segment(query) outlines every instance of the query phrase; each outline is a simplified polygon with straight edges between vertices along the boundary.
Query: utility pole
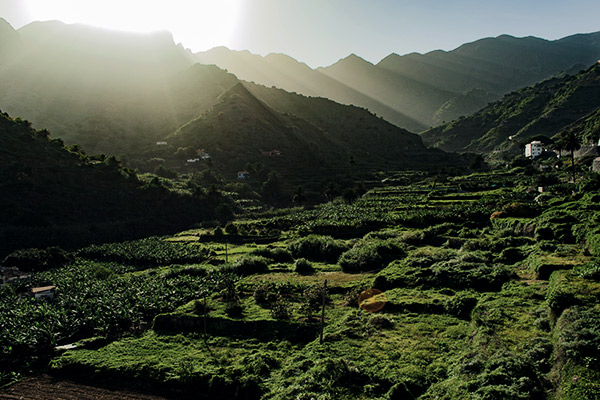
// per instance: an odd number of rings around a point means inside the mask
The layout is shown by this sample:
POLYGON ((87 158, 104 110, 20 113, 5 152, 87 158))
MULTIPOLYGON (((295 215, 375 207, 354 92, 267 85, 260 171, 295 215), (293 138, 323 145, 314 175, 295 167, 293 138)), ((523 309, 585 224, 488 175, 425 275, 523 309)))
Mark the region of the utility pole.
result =
POLYGON ((321 318, 320 339, 320 344, 323 344, 323 335, 324 325, 325 311, 325 307, 327 291, 327 280, 325 280, 324 283, 322 297, 322 313, 321 318))

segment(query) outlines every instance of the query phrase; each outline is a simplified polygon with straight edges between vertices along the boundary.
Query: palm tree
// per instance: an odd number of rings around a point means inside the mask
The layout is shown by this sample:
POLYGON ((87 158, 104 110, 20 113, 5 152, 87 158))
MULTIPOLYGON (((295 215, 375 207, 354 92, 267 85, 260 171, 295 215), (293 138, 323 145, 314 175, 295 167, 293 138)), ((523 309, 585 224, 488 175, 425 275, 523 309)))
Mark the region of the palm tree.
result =
POLYGON ((575 182, 575 178, 574 155, 574 151, 581 149, 581 143, 574 131, 569 131, 562 134, 559 138, 557 142, 559 147, 565 150, 570 151, 571 164, 572 170, 572 178, 574 184, 575 182))

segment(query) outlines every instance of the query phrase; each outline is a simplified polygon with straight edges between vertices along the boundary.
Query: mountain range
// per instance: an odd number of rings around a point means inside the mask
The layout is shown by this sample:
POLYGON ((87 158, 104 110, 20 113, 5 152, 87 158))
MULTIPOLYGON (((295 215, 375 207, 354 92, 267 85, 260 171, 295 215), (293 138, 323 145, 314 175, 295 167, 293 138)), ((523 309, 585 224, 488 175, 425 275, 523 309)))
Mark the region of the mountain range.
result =
POLYGON ((189 154, 192 159, 200 152, 209 152, 215 170, 231 178, 249 163, 260 163, 285 175, 301 175, 317 166, 329 175, 348 170, 348 159, 353 156, 358 169, 409 166, 457 162, 457 158, 436 150, 428 150, 418 136, 394 125, 360 107, 339 104, 324 98, 313 98, 238 80, 236 76, 215 66, 194 63, 194 55, 175 43, 167 32, 144 35, 99 30, 94 28, 57 22, 31 23, 15 32, 7 23, 1 30, 11 56, 3 59, 0 69, 0 109, 29 121, 37 128, 45 128, 69 145, 78 143, 87 153, 117 154, 129 160, 159 158, 169 167, 178 168, 187 167, 186 160, 176 155, 189 154), (272 157, 263 155, 276 149, 280 156, 272 157), (156 142, 169 143, 165 146, 157 146, 156 142))
POLYGON ((423 132, 421 136, 426 144, 450 151, 488 153, 497 150, 508 150, 514 153, 518 151, 521 144, 526 143, 530 138, 541 135, 550 138, 567 131, 574 131, 582 143, 596 142, 600 134, 600 64, 595 64, 575 75, 553 78, 508 94, 500 100, 489 105, 470 116, 459 119, 423 132))
POLYGON ((574 35, 559 40, 551 41, 533 37, 517 38, 505 35, 494 38, 487 38, 463 45, 452 51, 435 51, 425 54, 414 53, 402 56, 393 53, 375 65, 353 54, 328 67, 313 69, 285 55, 273 54, 263 57, 244 51, 233 51, 222 47, 195 54, 196 60, 205 64, 214 64, 231 72, 242 79, 307 95, 326 97, 345 104, 353 104, 365 107, 391 122, 414 132, 419 132, 428 128, 472 113, 509 92, 538 82, 559 74, 576 72, 596 61, 600 54, 600 33, 574 35))
MULTIPOLYGON (((557 41, 501 36, 466 44, 450 52, 438 51, 425 54, 390 55, 376 65, 352 55, 329 67, 313 69, 285 55, 272 54, 266 57, 220 48, 195 54, 174 43, 171 33, 136 34, 110 31, 55 21, 33 23, 16 30, 0 19, 0 109, 29 121, 37 128, 45 128, 69 145, 77 143, 89 153, 118 154, 129 160, 144 158, 162 159, 169 167, 186 167, 181 154, 209 154, 217 171, 231 177, 250 163, 259 163, 289 175, 303 175, 316 168, 331 174, 348 170, 348 159, 352 158, 360 168, 370 169, 435 166, 464 162, 462 158, 427 149, 418 136, 400 126, 416 131, 478 109, 507 91, 590 64, 600 52, 599 33, 572 36, 557 41), (274 150, 279 157, 264 156, 274 150), (158 149, 157 142, 169 144, 158 149)), ((464 144, 440 145, 431 130, 422 136, 426 143, 448 150, 479 151, 488 148, 464 144)))

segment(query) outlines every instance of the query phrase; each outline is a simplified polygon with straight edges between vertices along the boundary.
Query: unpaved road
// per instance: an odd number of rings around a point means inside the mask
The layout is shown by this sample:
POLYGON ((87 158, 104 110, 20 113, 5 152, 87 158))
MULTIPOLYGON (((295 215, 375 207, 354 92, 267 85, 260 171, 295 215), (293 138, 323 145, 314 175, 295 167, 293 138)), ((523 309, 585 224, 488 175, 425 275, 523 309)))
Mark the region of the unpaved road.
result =
POLYGON ((56 379, 47 375, 42 375, 37 377, 29 378, 3 389, 0 389, 0 400, 173 400, 177 396, 169 397, 165 397, 134 391, 112 388, 91 386, 78 383, 73 381, 56 379))

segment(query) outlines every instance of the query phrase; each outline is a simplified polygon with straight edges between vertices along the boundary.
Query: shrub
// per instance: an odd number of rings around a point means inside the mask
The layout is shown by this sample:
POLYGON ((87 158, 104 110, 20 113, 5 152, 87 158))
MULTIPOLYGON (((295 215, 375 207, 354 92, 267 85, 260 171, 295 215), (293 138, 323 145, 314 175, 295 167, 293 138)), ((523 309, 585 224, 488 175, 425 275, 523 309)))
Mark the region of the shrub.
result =
POLYGON ((471 313, 473 309, 477 304, 478 300, 475 294, 471 292, 459 292, 445 303, 445 308, 448 313, 462 319, 469 320, 471 313))
POLYGON ((317 312, 321 309, 323 302, 323 298, 325 298, 325 302, 327 305, 330 301, 328 290, 324 286, 318 285, 313 285, 307 287, 303 292, 303 302, 301 308, 301 312, 309 318, 312 318, 313 313, 317 312))
POLYGON ((564 363, 571 360, 579 364, 586 364, 592 367, 597 371, 600 371, 600 310, 593 308, 587 308, 575 306, 565 311, 558 322, 558 341, 556 349, 556 355, 559 362, 564 363))
POLYGON ((272 304, 271 309, 271 316, 276 319, 289 319, 291 315, 291 306, 288 300, 287 300, 281 296, 279 296, 276 301, 272 304))
POLYGON ((597 258, 587 263, 576 267, 575 272, 582 278, 600 281, 600 258, 597 258))
POLYGON ((315 272, 315 270, 312 264, 307 260, 303 258, 302 258, 295 260, 294 268, 296 273, 304 275, 311 274, 315 272))
POLYGON ((292 262, 293 260, 292 254, 286 249, 277 247, 273 248, 266 248, 262 247, 264 248, 259 248, 251 252, 252 255, 260 256, 271 260, 275 262, 282 263, 292 262))
POLYGON ((344 272, 355 273, 380 270, 393 260, 403 258, 406 254, 404 250, 395 242, 390 239, 385 241, 363 241, 356 244, 353 248, 342 254, 339 262, 344 272))
POLYGON ((46 249, 38 249, 34 248, 18 250, 8 255, 4 260, 2 264, 7 267, 16 267, 23 271, 30 272, 46 270, 62 266, 74 260, 71 254, 57 247, 50 247, 46 249))
POLYGON ((263 306, 267 305, 271 301, 273 300, 273 295, 271 292, 271 285, 265 282, 261 282, 254 290, 253 295, 256 304, 263 306))
POLYGON ((289 247, 292 254, 295 258, 305 258, 312 261, 320 261, 333 263, 337 262, 340 256, 344 251, 348 250, 348 246, 342 241, 336 240, 329 236, 311 235, 299 239, 291 243, 289 247))
POLYGON ((268 272, 268 260, 263 257, 251 255, 246 255, 237 260, 233 265, 232 268, 234 272, 240 275, 248 275, 264 273, 268 272))

